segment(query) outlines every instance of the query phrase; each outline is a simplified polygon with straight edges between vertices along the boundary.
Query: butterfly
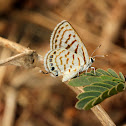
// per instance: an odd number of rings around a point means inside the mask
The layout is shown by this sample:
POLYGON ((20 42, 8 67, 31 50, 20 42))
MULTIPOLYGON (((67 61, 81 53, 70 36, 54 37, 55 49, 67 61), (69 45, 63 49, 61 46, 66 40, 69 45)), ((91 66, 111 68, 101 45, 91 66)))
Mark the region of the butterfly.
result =
POLYGON ((55 28, 51 36, 50 43, 50 51, 45 55, 44 60, 44 64, 46 71, 47 71, 55 76, 63 76, 62 81, 62 82, 67 81, 72 78, 78 75, 79 75, 80 72, 87 71, 90 66, 91 68, 92 63, 96 60, 95 59, 94 57, 89 57, 87 50, 85 46, 79 36, 69 22, 65 20, 64 20, 58 24, 55 28))

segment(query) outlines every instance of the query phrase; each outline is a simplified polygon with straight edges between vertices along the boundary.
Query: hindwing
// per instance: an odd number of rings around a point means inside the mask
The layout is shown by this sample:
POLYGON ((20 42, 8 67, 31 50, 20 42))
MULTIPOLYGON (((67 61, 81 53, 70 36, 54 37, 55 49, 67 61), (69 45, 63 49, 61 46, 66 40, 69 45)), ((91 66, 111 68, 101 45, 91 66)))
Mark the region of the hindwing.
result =
MULTIPOLYGON (((72 72, 72 71, 76 73, 80 73, 78 72, 81 71, 83 64, 84 66, 84 62, 82 58, 83 57, 81 57, 74 53, 66 49, 62 48, 58 49, 55 49, 48 52, 45 57, 44 62, 45 67, 47 71, 52 73, 52 74, 56 76, 65 75, 66 72, 67 74, 72 72)), ((71 77, 71 78, 75 76, 75 75, 71 77)))

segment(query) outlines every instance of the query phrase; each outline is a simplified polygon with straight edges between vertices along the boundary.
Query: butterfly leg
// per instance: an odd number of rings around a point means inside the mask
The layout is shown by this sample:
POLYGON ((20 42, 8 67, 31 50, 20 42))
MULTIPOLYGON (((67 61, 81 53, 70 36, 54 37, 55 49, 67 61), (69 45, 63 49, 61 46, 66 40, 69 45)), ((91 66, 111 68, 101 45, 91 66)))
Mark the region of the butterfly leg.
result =
POLYGON ((79 77, 79 71, 77 74, 77 77, 79 77))
POLYGON ((91 70, 95 71, 94 72, 94 74, 96 74, 95 69, 95 67, 91 67, 91 70))
POLYGON ((41 70, 39 72, 44 74, 48 74, 50 72, 45 72, 41 70))
POLYGON ((84 73, 84 75, 87 75, 87 68, 84 73))

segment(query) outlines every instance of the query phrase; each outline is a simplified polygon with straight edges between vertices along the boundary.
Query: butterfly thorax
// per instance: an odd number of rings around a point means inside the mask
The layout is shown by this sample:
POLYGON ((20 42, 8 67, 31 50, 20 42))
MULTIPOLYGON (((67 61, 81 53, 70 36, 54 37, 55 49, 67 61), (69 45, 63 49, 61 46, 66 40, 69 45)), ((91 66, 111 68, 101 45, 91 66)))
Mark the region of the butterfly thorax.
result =
POLYGON ((89 67, 90 68, 92 65, 92 63, 96 60, 92 57, 91 56, 86 64, 84 64, 82 71, 87 71, 89 67))

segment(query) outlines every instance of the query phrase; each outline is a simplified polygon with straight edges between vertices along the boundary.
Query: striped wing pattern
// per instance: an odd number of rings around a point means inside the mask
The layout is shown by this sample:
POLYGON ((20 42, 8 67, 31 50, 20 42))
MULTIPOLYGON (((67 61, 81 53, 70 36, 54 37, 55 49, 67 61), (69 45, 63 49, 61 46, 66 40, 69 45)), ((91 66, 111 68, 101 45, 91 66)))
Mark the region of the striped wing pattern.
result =
POLYGON ((75 31, 70 24, 67 21, 63 21, 57 25, 53 32, 51 36, 50 42, 50 46, 51 50, 47 53, 44 59, 44 64, 46 71, 51 72, 54 76, 58 76, 62 75, 63 77, 62 82, 66 81, 72 78, 78 74, 79 72, 83 71, 86 66, 86 65, 89 61, 89 58, 88 53, 85 47, 77 33, 75 31))
POLYGON ((56 49, 62 48, 62 47, 73 52, 74 53, 78 54, 79 55, 84 58, 85 64, 89 61, 89 58, 87 50, 81 40, 79 36, 74 29, 70 24, 70 23, 64 20, 65 21, 63 21, 56 26, 51 36, 50 43, 50 48, 51 50, 56 49))
POLYGON ((75 76, 84 64, 84 62, 83 58, 72 52, 67 50, 68 49, 61 48, 59 49, 55 49, 50 51, 46 54, 45 59, 46 59, 44 64, 45 64, 46 67, 45 67, 47 71, 52 73, 54 76, 58 76, 63 75, 63 81, 65 81, 75 76))

